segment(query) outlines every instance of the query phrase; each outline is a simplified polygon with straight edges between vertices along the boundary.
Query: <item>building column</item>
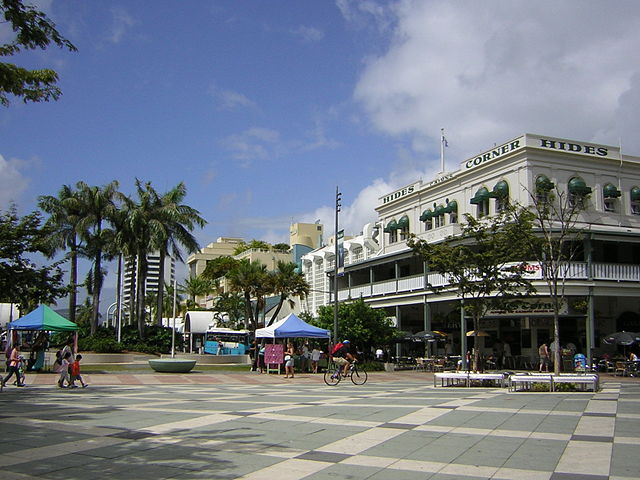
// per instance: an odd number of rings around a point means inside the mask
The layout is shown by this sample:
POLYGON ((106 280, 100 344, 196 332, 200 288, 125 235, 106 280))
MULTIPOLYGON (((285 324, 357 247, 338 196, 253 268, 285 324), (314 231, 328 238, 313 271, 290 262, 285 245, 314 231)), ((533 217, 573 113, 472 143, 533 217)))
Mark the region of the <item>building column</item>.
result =
MULTIPOLYGON (((397 321, 397 328, 398 330, 402 330, 402 326, 401 315, 400 306, 397 305, 395 308, 395 314, 397 321)), ((396 357, 400 357, 401 353, 401 345, 400 343, 396 343, 396 357)))
MULTIPOLYGON (((586 323, 585 328, 586 332, 586 350, 585 355, 587 359, 587 365, 592 366, 592 352, 594 347, 595 337, 595 314, 593 292, 593 288, 591 285, 588 289, 588 303, 587 314, 585 319, 586 323)), ((587 236, 584 240, 584 247, 586 255, 588 281, 593 282, 593 265, 591 236, 587 236)))
POLYGON ((467 351, 466 323, 465 311, 464 306, 464 298, 461 298, 460 301, 461 312, 460 313, 460 330, 461 338, 460 343, 461 347, 461 351, 462 369, 464 370, 468 369, 466 353, 467 351))

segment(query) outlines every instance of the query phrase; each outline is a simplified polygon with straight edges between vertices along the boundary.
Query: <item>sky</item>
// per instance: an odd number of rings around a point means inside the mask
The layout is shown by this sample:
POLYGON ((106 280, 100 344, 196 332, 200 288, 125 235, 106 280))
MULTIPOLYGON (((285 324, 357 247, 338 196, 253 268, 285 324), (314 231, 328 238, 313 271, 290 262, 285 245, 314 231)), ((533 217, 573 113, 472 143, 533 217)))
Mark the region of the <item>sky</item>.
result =
MULTIPOLYGON (((365 0, 226 0, 177 2, 165 0, 117 0, 93 2, 78 0, 40 0, 35 3, 56 23, 58 30, 78 48, 77 53, 51 48, 1 59, 30 68, 55 68, 63 94, 57 102, 26 104, 14 98, 8 108, 0 107, 0 209, 15 201, 21 214, 36 209, 38 195, 55 195, 62 185, 82 181, 95 186, 118 180, 123 193, 133 193, 135 178, 150 182, 162 193, 184 180, 188 191, 186 203, 199 210, 209 224, 194 233, 203 247, 222 235, 287 243, 290 223, 322 221, 327 237, 333 233, 336 186, 343 193, 340 226, 348 236, 359 234, 364 224, 375 219, 380 197, 421 178, 429 180, 439 171, 441 128, 447 137, 446 166, 450 172, 469 157, 527 132, 623 147, 624 153, 640 155, 639 119, 640 103, 640 2, 633 0, 602 1, 584 0, 385 1, 365 0)), ((0 44, 12 39, 7 24, 0 24, 0 44)))

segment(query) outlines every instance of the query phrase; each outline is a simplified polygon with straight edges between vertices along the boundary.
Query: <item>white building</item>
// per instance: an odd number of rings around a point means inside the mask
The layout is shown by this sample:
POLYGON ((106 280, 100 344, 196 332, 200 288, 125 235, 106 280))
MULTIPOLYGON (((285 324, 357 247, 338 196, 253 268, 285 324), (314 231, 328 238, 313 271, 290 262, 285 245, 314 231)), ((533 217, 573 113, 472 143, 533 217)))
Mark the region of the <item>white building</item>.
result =
MULTIPOLYGON (((526 134, 461 162, 458 170, 442 174, 429 182, 418 181, 382 197, 377 207, 378 221, 365 226, 363 233, 345 244, 345 276, 339 277, 338 300, 362 298, 373 307, 385 309, 403 331, 441 330, 450 334, 460 350, 462 326, 459 311, 459 301, 454 292, 435 295, 424 285, 440 283, 437 272, 427 272, 422 260, 414 256, 405 243, 410 232, 431 243, 461 232, 459 222, 467 212, 475 217, 494 214, 508 201, 530 206, 537 185, 553 185, 579 202, 587 193, 585 209, 580 215, 578 227, 586 230, 581 258, 573 263, 566 289, 568 300, 561 319, 561 341, 575 343, 584 354, 603 348, 600 337, 617 330, 640 330, 640 200, 640 158, 621 154, 620 148, 536 135, 526 134)), ((551 311, 543 309, 492 315, 483 320, 483 328, 491 335, 484 346, 490 348, 495 339, 507 340, 514 355, 534 357, 539 343, 552 339, 553 325, 551 311)), ((314 292, 307 301, 306 309, 314 315, 319 306, 329 304, 333 288, 334 248, 327 246, 303 256, 303 271, 314 292)), ((536 283, 539 303, 544 304, 546 284, 539 278, 536 283)))
MULTIPOLYGON (((157 293, 161 287, 160 270, 160 256, 159 252, 154 252, 147 255, 147 263, 148 267, 145 285, 145 291, 147 294, 152 293, 157 293)), ((126 309, 130 304, 131 294, 136 292, 136 275, 138 263, 138 258, 133 258, 125 261, 123 285, 123 307, 126 309)), ((163 283, 173 285, 175 277, 175 259, 169 255, 166 255, 164 261, 163 283)))

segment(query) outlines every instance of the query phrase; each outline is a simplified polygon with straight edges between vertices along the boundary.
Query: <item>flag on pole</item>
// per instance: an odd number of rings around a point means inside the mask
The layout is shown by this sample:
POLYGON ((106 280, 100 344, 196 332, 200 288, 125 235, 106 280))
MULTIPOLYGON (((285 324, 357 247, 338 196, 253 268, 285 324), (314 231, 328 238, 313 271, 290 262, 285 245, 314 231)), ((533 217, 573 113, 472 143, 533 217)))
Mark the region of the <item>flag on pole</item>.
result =
POLYGON ((449 147, 448 142, 445 136, 443 134, 442 137, 442 142, 444 147, 449 147))

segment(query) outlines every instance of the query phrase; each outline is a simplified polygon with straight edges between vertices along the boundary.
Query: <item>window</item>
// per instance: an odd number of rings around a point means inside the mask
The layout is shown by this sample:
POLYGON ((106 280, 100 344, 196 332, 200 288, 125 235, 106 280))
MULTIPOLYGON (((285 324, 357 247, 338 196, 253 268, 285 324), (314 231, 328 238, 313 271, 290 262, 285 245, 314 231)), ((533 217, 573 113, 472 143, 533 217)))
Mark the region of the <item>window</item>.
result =
POLYGON ((489 199, 490 197, 488 189, 482 186, 476 193, 474 197, 469 202, 477 206, 477 217, 479 218, 485 216, 489 214, 489 199))
POLYGON ((447 204, 445 208, 445 213, 449 213, 449 222, 452 224, 456 224, 458 219, 457 208, 458 210, 457 202, 454 200, 450 200, 452 201, 447 201, 447 204))
POLYGON ((389 241, 390 243, 394 243, 398 241, 397 239, 397 235, 398 225, 395 219, 392 219, 392 220, 388 222, 386 227, 384 228, 384 232, 389 233, 389 241))
POLYGON ((591 193, 591 188, 587 186, 582 178, 578 177, 573 177, 568 184, 569 200, 569 204, 570 208, 580 209, 584 209, 586 207, 585 200, 587 196, 591 193))
POLYGON ((434 209, 434 223, 435 223, 434 227, 437 228, 445 226, 445 207, 442 205, 440 205, 434 209))
POLYGON ((397 224, 398 230, 400 230, 400 240, 405 240, 408 238, 409 234, 409 218, 407 215, 403 215, 400 219, 397 224))
POLYGON ((640 215, 640 187, 634 186, 630 192, 630 199, 631 213, 634 215, 640 215))
POLYGON ((507 182, 503 180, 501 180, 494 186, 493 190, 489 195, 491 197, 496 199, 495 211, 498 213, 502 212, 506 208, 508 204, 509 194, 509 188, 507 182))
POLYGON ((613 212, 618 211, 616 207, 618 202, 617 200, 621 195, 621 193, 613 184, 609 183, 603 187, 604 207, 605 212, 613 212))
POLYGON ((419 219, 420 221, 424 222, 425 226, 425 231, 431 230, 433 227, 432 219, 433 217, 433 213, 431 209, 426 209, 421 215, 419 219))
POLYGON ((535 184, 536 204, 543 204, 549 202, 549 192, 556 186, 544 175, 539 175, 536 179, 535 184))

